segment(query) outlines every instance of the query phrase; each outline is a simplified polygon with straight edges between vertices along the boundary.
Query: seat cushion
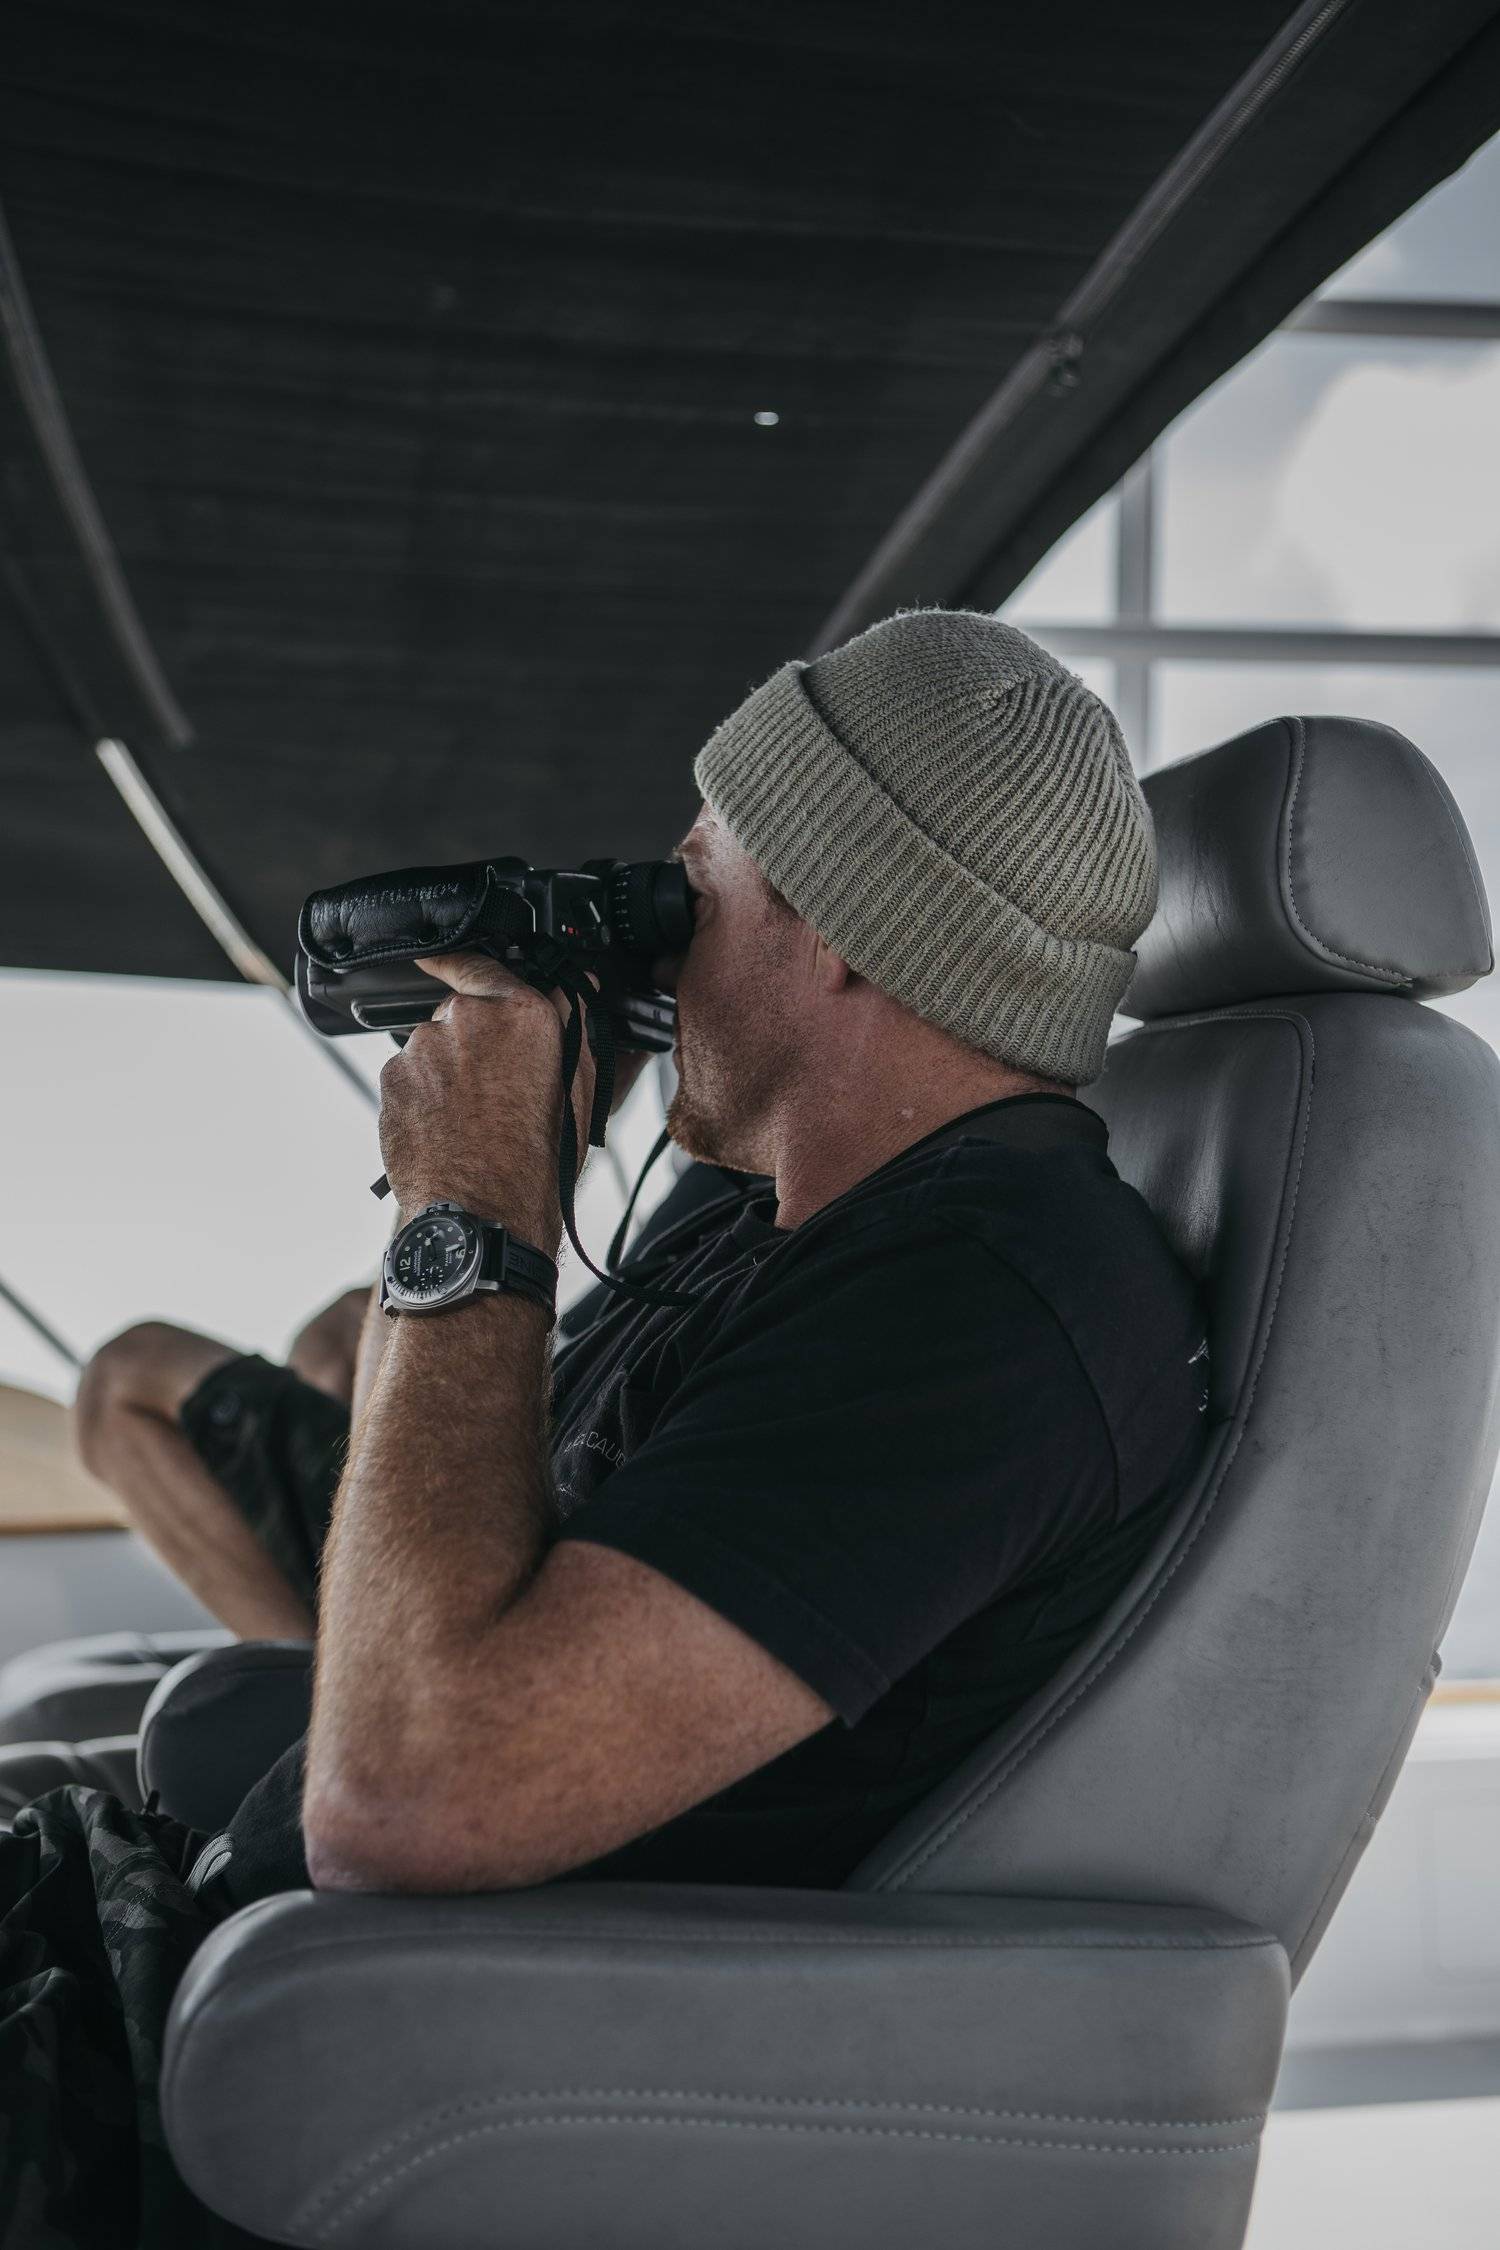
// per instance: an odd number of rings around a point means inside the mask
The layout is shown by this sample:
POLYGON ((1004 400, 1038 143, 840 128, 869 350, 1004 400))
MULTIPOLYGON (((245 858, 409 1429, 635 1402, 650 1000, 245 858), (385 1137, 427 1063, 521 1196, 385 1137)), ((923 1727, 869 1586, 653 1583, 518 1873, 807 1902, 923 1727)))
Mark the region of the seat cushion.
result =
POLYGON ((143 1792, 152 1792, 159 1809, 191 1828, 214 1832, 228 1825, 244 1799, 308 1730, 311 1714, 313 1646, 305 1641, 241 1642, 228 1648, 201 1652, 176 1667, 154 1692, 141 1720, 138 1764, 143 1792))
POLYGON ((8 1824, 19 1810, 54 1789, 73 1783, 106 1790, 134 1811, 142 1805, 136 1770, 136 1739, 132 1734, 86 1740, 75 1744, 57 1740, 42 1740, 0 1747, 0 1823, 8 1824))
POLYGON ((196 2194, 259 2240, 391 2250, 969 2250, 1240 2250, 1285 2024, 1289 1974, 1283 1949, 1261 1932, 1191 1907, 683 1885, 544 1885, 485 1897, 399 1898, 303 1892, 261 1901, 211 1931, 178 1986, 166 2040, 161 2112, 172 2156, 196 2194))
POLYGON ((78 1743, 84 1740, 135 1734, 145 1705, 160 1678, 184 1659, 207 1648, 228 1645, 236 1636, 223 1629, 200 1628, 151 1634, 128 1632, 48 1643, 17 1657, 0 1670, 0 1744, 78 1743))

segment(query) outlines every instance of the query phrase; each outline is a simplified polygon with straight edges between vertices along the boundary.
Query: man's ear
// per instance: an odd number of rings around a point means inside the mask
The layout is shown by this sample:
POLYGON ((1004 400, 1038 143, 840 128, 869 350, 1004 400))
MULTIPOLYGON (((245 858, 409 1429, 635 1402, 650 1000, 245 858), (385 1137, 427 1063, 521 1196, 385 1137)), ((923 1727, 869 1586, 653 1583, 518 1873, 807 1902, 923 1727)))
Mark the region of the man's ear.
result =
POLYGON ((826 991, 835 992, 844 989, 858 975, 842 956, 817 932, 813 932, 814 944, 814 974, 819 985, 826 991))

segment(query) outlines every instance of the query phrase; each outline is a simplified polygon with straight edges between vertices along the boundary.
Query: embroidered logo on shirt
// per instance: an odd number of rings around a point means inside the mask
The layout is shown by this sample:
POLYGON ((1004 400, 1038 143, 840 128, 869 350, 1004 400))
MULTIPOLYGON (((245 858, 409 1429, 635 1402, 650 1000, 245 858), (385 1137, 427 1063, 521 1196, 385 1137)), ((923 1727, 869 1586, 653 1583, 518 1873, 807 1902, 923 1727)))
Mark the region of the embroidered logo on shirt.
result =
POLYGON ((606 1434, 594 1427, 580 1436, 569 1440, 561 1450, 565 1454, 578 1447, 601 1453, 614 1465, 624 1457, 624 1447, 609 1439, 606 1434))

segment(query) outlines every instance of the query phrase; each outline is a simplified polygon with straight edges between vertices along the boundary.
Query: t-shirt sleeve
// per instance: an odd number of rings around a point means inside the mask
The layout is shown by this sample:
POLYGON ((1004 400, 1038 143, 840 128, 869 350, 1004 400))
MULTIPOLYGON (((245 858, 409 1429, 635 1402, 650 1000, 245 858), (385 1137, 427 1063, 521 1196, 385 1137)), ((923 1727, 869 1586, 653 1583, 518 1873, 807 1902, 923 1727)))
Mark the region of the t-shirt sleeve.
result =
POLYGON ((1023 1575, 1071 1549, 1080 1535, 1113 1519, 1114 1453, 1098 1400, 1055 1314, 1022 1277, 961 1228, 928 1221, 919 1228, 866 1227, 806 1258, 780 1251, 661 1410, 648 1438, 566 1522, 562 1537, 605 1545, 641 1559, 713 1607, 789 1667, 850 1725, 948 1633, 1023 1575))

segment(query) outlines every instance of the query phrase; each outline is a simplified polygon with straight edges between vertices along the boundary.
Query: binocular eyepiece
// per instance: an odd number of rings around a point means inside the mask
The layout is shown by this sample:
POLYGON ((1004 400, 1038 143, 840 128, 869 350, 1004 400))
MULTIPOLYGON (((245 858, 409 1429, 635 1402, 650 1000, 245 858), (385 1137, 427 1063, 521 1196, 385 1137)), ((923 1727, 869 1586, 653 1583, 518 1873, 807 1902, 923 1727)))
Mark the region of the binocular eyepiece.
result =
POLYGON ((673 1045, 676 1001, 652 982, 653 964, 686 951, 693 933, 693 894, 684 868, 676 861, 589 860, 576 869, 540 869, 512 855, 449 866, 409 868, 366 876, 311 894, 299 915, 295 986, 299 1008, 313 1028, 330 1038, 370 1030, 402 1035, 430 1018, 447 989, 413 965, 419 956, 474 950, 498 960, 541 990, 552 990, 560 963, 594 973, 618 1048, 663 1052, 673 1045))

